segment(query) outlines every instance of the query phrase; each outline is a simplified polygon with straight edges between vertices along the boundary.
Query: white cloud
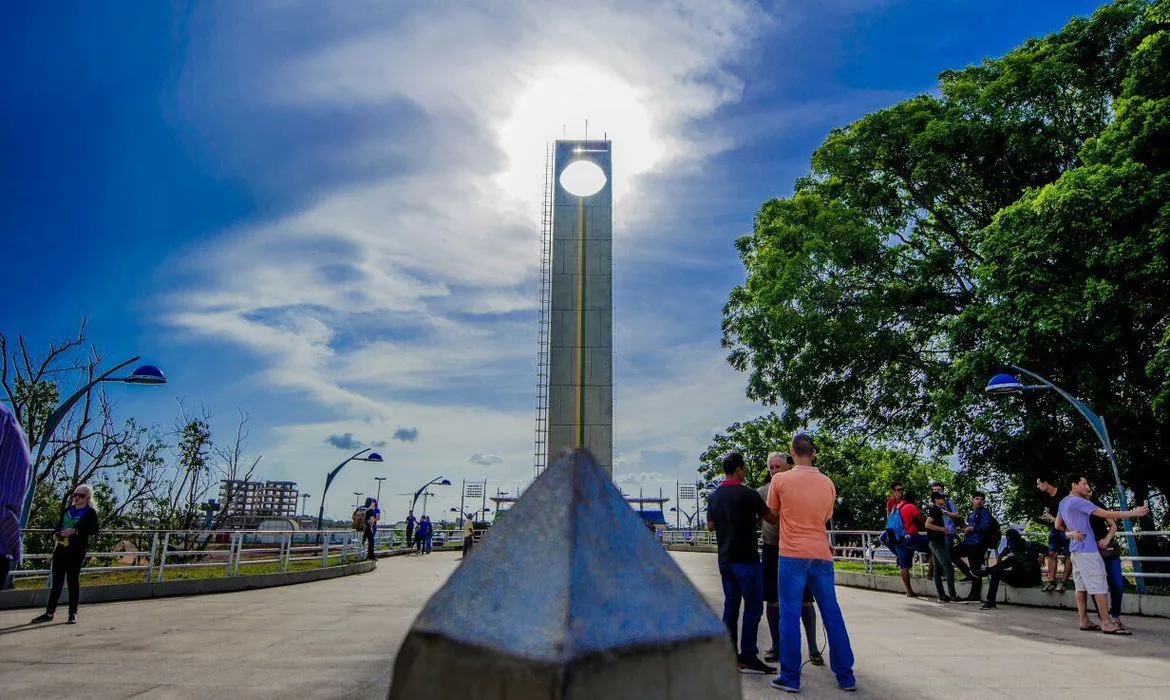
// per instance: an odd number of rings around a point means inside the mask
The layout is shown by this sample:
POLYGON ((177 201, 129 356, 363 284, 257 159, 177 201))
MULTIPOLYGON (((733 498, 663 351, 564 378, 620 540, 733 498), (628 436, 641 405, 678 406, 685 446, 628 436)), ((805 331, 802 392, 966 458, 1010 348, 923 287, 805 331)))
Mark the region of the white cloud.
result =
MULTIPOLYGON (((320 424, 279 427, 280 445, 265 458, 295 472, 311 453, 328 462, 321 434, 390 435, 394 416, 406 416, 428 439, 391 446, 432 463, 471 453, 500 458, 502 464, 453 466, 500 469, 505 480, 530 474, 532 413, 528 407, 497 409, 503 395, 530 394, 534 377, 538 202, 547 140, 561 136, 580 137, 587 118, 591 137, 605 131, 614 142, 619 236, 652 219, 668 229, 672 207, 660 197, 631 197, 651 179, 693 172, 732 142, 711 120, 716 111, 738 99, 744 86, 733 69, 771 20, 752 1, 684 0, 644 3, 607 0, 550 11, 540 0, 466 3, 452 1, 413 4, 297 3, 227 5, 207 46, 196 46, 187 88, 217 107, 221 140, 230 141, 228 124, 257 112, 278 117, 379 114, 395 105, 405 116, 333 145, 325 134, 323 162, 355 174, 309 186, 294 207, 201 244, 166 307, 166 322, 208 341, 236 345, 261 359, 269 386, 296 392, 333 412, 320 424), (296 44, 283 37, 312 37, 296 44), (217 90, 233 98, 216 102, 217 90)), ((727 369, 715 335, 717 318, 700 329, 667 329, 642 302, 628 307, 645 321, 634 334, 618 330, 617 436, 624 454, 671 448, 695 456, 711 433, 743 414, 742 382, 727 369), (658 332, 673 336, 669 348, 652 342, 658 332), (642 366, 658 368, 641 378, 642 366)), ((280 178, 252 166, 248 179, 280 178)))

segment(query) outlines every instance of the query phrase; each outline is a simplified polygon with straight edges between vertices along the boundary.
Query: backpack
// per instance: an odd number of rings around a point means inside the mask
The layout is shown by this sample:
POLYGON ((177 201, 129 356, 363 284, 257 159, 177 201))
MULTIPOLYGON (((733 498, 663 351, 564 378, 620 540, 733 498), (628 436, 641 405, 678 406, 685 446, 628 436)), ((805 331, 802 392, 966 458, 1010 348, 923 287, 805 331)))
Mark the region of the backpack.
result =
POLYGON ((352 518, 351 528, 356 531, 364 531, 366 527, 366 512, 367 510, 365 506, 361 506, 354 511, 352 518))
POLYGON ((989 548, 993 548, 998 550, 999 545, 1002 539, 1002 530, 999 522, 994 515, 989 512, 989 525, 986 534, 986 541, 984 544, 989 548))
POLYGON ((896 544, 905 539, 906 535, 905 525, 900 513, 903 504, 892 509, 887 517, 885 529, 887 540, 890 544, 896 544))

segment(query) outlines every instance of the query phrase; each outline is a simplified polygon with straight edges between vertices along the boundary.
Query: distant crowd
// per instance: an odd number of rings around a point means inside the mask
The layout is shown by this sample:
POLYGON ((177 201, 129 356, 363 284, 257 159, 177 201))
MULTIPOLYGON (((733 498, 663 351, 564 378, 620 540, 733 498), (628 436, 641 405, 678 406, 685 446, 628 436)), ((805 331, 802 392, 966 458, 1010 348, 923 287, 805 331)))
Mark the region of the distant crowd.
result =
POLYGON ((1148 515, 1148 505, 1126 511, 1109 510, 1093 498, 1092 487, 1084 474, 1074 473, 1059 481, 1052 477, 1038 478, 1036 484, 1045 508, 1039 517, 1050 525, 1046 545, 1028 540, 1015 528, 1003 533, 999 523, 986 506, 984 493, 974 493, 969 514, 964 519, 940 481, 933 484, 924 513, 900 483, 893 484, 886 506, 887 520, 881 540, 895 556, 907 597, 917 597, 910 582, 910 570, 916 553, 925 553, 939 602, 981 602, 981 610, 996 609, 998 588, 1001 583, 1018 588, 1040 587, 1047 573, 1046 592, 1064 592, 1069 580, 1073 579, 1081 629, 1115 635, 1130 635, 1120 618, 1124 584, 1116 521, 1148 515), (955 586, 955 568, 965 576, 960 582, 971 583, 967 597, 958 596, 955 586), (1089 617, 1088 604, 1091 595, 1100 621, 1095 624, 1089 617), (994 566, 984 564, 988 551, 996 553, 994 566), (986 600, 981 600, 983 578, 989 579, 986 600))

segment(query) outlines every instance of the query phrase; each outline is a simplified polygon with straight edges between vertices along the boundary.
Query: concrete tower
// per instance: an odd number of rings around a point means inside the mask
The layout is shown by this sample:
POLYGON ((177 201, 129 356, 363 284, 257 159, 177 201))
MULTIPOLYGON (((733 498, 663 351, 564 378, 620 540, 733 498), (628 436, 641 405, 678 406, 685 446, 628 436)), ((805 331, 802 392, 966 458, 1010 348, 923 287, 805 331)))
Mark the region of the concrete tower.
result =
POLYGON ((584 447, 591 451, 600 466, 612 477, 612 210, 611 143, 607 140, 556 141, 553 160, 553 202, 549 352, 547 444, 552 460, 565 448, 584 447))

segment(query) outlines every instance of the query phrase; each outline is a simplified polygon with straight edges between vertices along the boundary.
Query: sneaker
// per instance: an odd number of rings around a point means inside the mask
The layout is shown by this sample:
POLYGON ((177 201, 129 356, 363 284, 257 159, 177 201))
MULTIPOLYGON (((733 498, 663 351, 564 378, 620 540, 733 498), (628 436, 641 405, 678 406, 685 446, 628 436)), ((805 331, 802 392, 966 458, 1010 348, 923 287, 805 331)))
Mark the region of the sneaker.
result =
POLYGON ((799 693, 800 689, 797 687, 791 687, 782 682, 780 678, 776 677, 770 681, 770 686, 775 689, 790 693, 799 693))
POLYGON ((1055 581, 1049 581, 1041 590, 1046 593, 1055 591, 1057 585, 1055 581))
POLYGON ((944 595, 937 598, 937 602, 942 603, 949 603, 954 602, 954 599, 948 596, 944 595))
POLYGON ((1065 583, 1062 581, 1057 584, 1055 588, 1056 593, 1065 593, 1065 583))
POLYGON ((741 658, 738 663, 738 669, 741 674, 745 674, 762 675, 776 673, 777 668, 764 663, 757 657, 741 658))
POLYGON ((853 692, 857 690, 855 681, 852 685, 847 685, 839 683, 838 686, 842 691, 853 692))
POLYGON ((990 601, 985 601, 980 605, 980 610, 991 610, 997 608, 997 603, 990 601))
POLYGON ((70 614, 67 620, 67 624, 77 624, 77 618, 76 614, 70 614))
POLYGON ((823 657, 821 653, 817 652, 811 652, 809 658, 809 663, 815 666, 824 666, 825 662, 823 657))
POLYGON ((52 621, 54 619, 54 615, 49 613, 45 613, 31 620, 31 623, 34 624, 52 621))
POLYGON ((771 648, 766 651, 763 658, 765 662, 773 662, 778 661, 778 650, 775 648, 771 648))

